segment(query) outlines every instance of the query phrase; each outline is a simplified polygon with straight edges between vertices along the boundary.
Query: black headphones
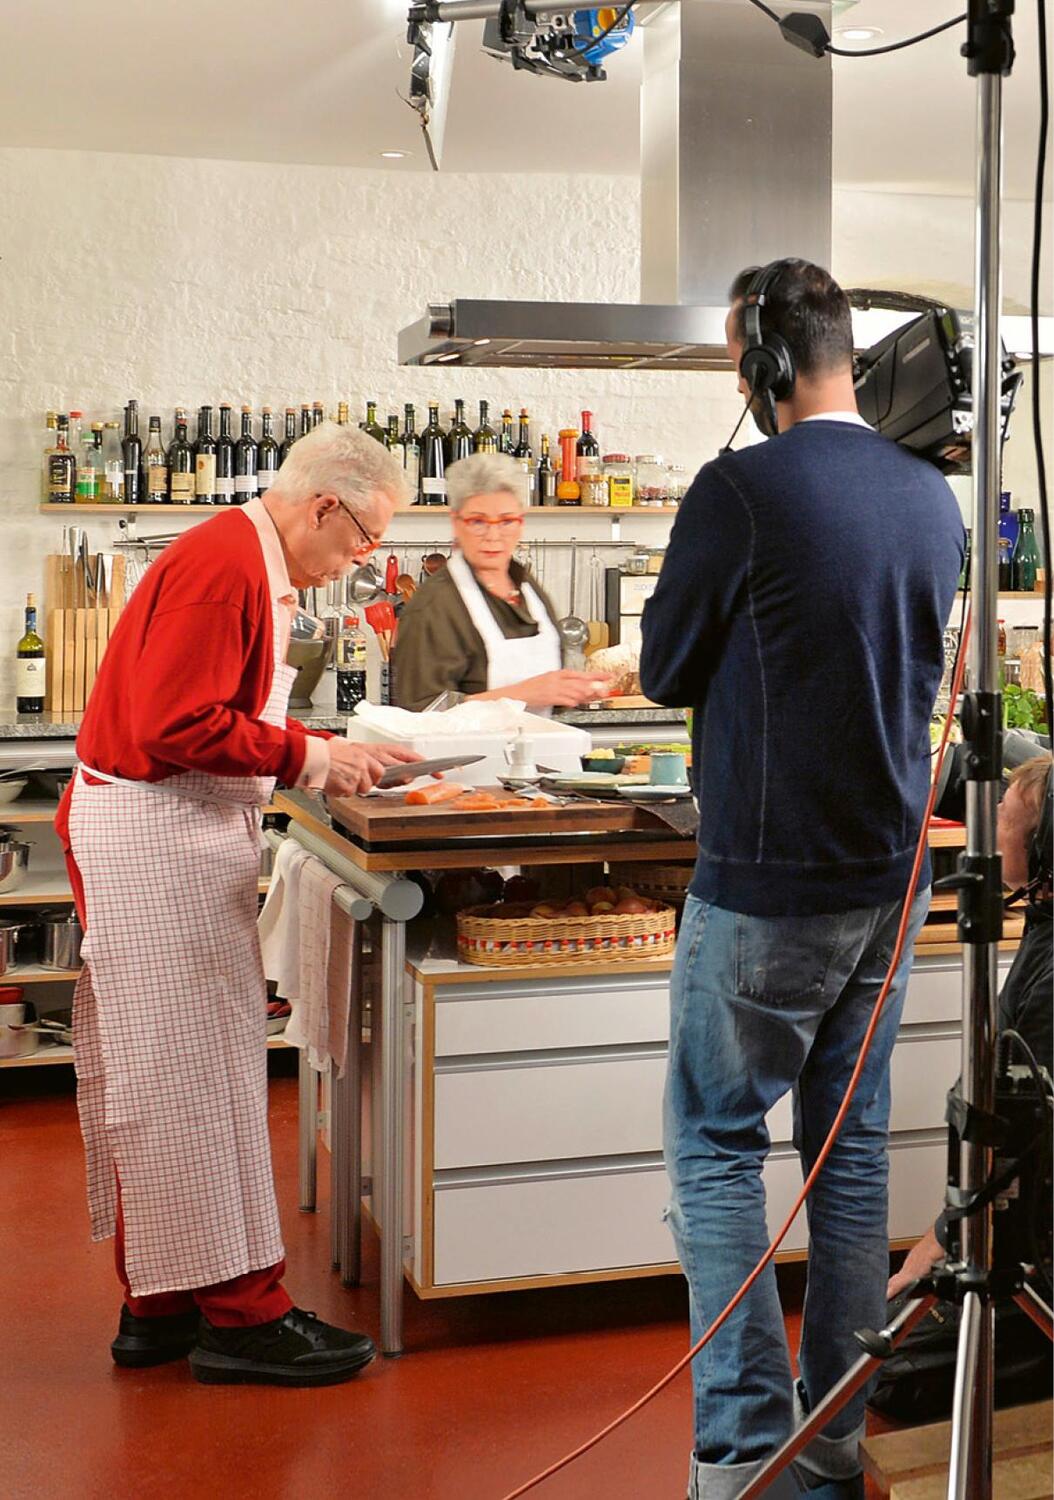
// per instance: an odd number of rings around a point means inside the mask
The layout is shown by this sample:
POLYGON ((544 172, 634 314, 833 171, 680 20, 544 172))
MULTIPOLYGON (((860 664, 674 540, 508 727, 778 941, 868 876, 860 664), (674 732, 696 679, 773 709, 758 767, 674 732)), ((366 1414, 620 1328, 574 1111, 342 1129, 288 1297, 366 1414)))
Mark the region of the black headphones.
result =
POLYGON ((750 389, 752 397, 759 399, 765 420, 761 427, 768 425, 768 436, 776 435, 778 428, 775 402, 789 398, 793 391, 796 378, 794 357, 785 339, 776 332, 765 333, 762 328, 762 316, 769 293, 789 263, 784 259, 771 262, 756 272, 744 296, 744 349, 740 362, 740 373, 750 389))
POLYGON ((1029 884, 1036 889, 1050 883, 1052 872, 1052 842, 1054 838, 1054 767, 1047 772, 1039 820, 1029 845, 1028 856, 1028 866, 1029 884))

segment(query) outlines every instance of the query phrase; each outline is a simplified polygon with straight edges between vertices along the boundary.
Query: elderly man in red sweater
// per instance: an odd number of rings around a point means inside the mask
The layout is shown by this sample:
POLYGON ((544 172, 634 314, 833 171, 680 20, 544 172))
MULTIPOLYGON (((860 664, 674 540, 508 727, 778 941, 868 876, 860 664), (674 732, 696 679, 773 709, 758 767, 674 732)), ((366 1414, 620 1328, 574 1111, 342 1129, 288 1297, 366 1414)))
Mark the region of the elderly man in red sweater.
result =
POLYGON ((294 670, 285 663, 297 589, 336 580, 377 546, 404 491, 402 471, 384 447, 358 430, 325 423, 298 441, 266 494, 189 531, 151 567, 124 611, 97 679, 77 741, 79 767, 58 819, 85 935, 84 966, 74 1001, 74 1046, 93 1238, 116 1237, 116 1264, 126 1297, 111 1354, 118 1365, 143 1367, 185 1357, 199 1381, 315 1385, 347 1380, 373 1358, 373 1344, 295 1307, 282 1283, 284 1261, 268 1143, 264 979, 256 931, 260 814, 277 781, 342 794, 369 789, 389 763, 418 758, 396 747, 366 747, 309 732, 285 716, 294 670))

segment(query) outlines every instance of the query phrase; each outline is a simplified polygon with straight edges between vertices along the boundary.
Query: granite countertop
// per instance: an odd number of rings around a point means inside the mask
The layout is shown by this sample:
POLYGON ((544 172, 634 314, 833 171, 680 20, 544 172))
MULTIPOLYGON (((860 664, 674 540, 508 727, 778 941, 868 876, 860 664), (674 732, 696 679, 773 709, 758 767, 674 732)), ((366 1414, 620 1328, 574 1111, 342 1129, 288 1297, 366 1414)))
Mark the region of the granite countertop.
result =
POLYGON ((616 727, 660 723, 671 723, 684 724, 686 710, 656 707, 648 708, 600 709, 585 708, 577 709, 559 709, 554 712, 554 718, 560 722, 579 727, 602 726, 616 727))

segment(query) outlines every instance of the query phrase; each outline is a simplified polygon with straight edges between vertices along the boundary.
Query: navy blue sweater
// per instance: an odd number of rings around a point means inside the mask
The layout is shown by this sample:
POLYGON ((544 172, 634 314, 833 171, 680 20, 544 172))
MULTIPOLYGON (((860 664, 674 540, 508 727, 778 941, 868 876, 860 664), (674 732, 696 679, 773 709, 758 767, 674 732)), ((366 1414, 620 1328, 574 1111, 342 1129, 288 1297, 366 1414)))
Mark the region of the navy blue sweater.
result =
POLYGON ((821 914, 882 904, 904 896, 928 792, 930 768, 929 723, 942 672, 942 633, 950 615, 963 558, 964 528, 951 488, 935 469, 866 427, 835 420, 806 421, 761 445, 721 457, 702 468, 682 504, 655 592, 643 615, 642 690, 660 704, 694 708, 693 753, 700 809, 699 850, 692 892, 725 909, 763 916, 821 914))

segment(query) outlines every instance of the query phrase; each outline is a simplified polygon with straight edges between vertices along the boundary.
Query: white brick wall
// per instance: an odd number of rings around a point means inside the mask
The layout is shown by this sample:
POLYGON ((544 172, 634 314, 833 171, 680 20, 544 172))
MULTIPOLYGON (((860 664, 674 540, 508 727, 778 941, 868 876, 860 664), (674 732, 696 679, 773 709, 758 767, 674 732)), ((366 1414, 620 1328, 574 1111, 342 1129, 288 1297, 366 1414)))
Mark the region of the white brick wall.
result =
MULTIPOLYGON (((376 395, 383 417, 392 401, 465 398, 489 397, 494 407, 527 405, 553 432, 586 405, 595 411, 602 442, 630 452, 657 451, 694 469, 722 443, 739 408, 730 376, 540 371, 424 372, 395 365, 396 330, 421 315, 428 301, 457 295, 635 302, 638 292, 638 194, 633 177, 441 175, 13 149, 0 150, 0 627, 0 712, 13 707, 13 653, 25 591, 42 592, 42 557, 60 542, 61 518, 37 513, 43 414, 48 407, 116 417, 127 398, 138 397, 142 416, 161 411, 167 437, 174 405, 226 400, 279 407, 300 399, 351 400, 356 421, 362 398, 376 395)), ((921 282, 969 284, 971 250, 963 234, 962 205, 930 199, 924 234, 916 198, 900 220, 895 197, 836 193, 836 270, 848 284, 896 280, 914 259, 921 282), (911 227, 909 252, 900 222, 911 227)), ((554 535, 602 536, 606 525, 580 516, 551 522, 554 535)), ((658 518, 626 520, 626 534, 660 544, 668 527, 658 518)), ((396 523, 396 534, 408 539, 445 524, 411 518, 396 523)), ((90 545, 104 549, 115 531, 111 520, 91 521, 90 545)), ((564 602, 563 568, 546 581, 564 602)))

